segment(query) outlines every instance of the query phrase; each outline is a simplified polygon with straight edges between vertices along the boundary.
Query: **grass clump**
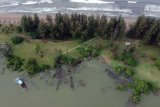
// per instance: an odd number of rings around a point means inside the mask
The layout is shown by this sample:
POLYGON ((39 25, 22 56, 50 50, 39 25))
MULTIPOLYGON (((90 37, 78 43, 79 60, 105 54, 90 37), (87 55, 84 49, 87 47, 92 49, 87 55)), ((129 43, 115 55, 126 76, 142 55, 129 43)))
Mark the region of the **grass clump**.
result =
POLYGON ((88 45, 86 46, 82 46, 77 49, 80 54, 82 58, 95 57, 99 56, 101 51, 101 47, 100 46, 96 46, 88 45))
POLYGON ((19 44, 23 42, 24 40, 24 38, 20 36, 15 36, 11 38, 11 42, 16 45, 17 44, 19 44))

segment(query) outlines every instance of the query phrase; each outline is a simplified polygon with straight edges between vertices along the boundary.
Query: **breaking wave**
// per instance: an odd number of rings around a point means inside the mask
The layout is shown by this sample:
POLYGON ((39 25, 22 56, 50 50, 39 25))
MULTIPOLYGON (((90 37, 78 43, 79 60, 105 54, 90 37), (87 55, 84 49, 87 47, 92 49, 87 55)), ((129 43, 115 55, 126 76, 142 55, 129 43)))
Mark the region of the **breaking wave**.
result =
POLYGON ((128 1, 128 3, 133 4, 137 3, 137 1, 128 1))
POLYGON ((26 1, 25 3, 21 3, 21 4, 26 5, 37 4, 39 2, 37 1, 26 1))
POLYGON ((13 3, 9 5, 1 5, 0 8, 4 7, 17 6, 20 4, 17 2, 15 3, 13 3))
POLYGON ((53 1, 51 0, 42 0, 38 3, 53 3, 53 1))
POLYGON ((146 5, 144 9, 146 11, 159 12, 160 12, 160 6, 158 5, 146 5))
POLYGON ((106 3, 114 3, 116 2, 111 2, 99 0, 70 0, 70 2, 85 3, 103 3, 101 4, 106 3))
POLYGON ((74 11, 78 10, 87 11, 98 11, 111 12, 121 12, 128 13, 132 13, 132 10, 128 9, 124 9, 114 8, 90 8, 86 7, 83 7, 79 8, 66 8, 69 10, 73 10, 74 11))

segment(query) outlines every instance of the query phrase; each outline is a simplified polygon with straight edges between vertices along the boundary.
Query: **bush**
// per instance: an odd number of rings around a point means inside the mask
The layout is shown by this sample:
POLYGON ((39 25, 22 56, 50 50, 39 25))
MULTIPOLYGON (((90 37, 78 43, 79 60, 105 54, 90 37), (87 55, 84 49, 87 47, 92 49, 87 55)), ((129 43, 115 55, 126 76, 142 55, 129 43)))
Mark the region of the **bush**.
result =
POLYGON ((160 59, 158 59, 157 61, 156 59, 155 65, 160 71, 160 59))
POLYGON ((128 67, 125 68, 125 73, 128 77, 132 77, 134 74, 134 70, 132 68, 128 67))
POLYGON ((15 71, 23 71, 23 67, 25 59, 23 58, 18 57, 18 56, 11 55, 7 57, 7 67, 13 69, 15 71))
POLYGON ((55 67, 56 67, 60 66, 64 64, 68 65, 72 65, 77 64, 80 60, 79 59, 68 55, 62 54, 60 55, 58 55, 55 59, 55 67))
POLYGON ((140 103, 141 99, 141 96, 139 95, 132 95, 130 99, 130 100, 133 104, 137 104, 140 103))
POLYGON ((78 52, 80 53, 83 58, 94 57, 100 56, 99 55, 101 51, 101 47, 99 46, 93 46, 89 45, 91 46, 82 46, 78 48, 78 52))
POLYGON ((51 66, 46 64, 43 64, 41 68, 41 71, 43 71, 47 70, 51 68, 51 66))
POLYGON ((15 36, 11 38, 11 42, 14 44, 19 44, 23 42, 24 40, 25 39, 20 36, 15 36))
POLYGON ((120 75, 123 74, 128 77, 130 77, 134 76, 134 70, 132 68, 123 66, 119 66, 115 67, 115 70, 116 74, 120 75))
POLYGON ((124 52, 120 54, 119 53, 118 59, 124 61, 124 63, 130 66, 135 67, 138 65, 138 62, 131 53, 124 52))
POLYGON ((18 33, 22 33, 22 29, 21 26, 17 26, 16 29, 17 34, 18 33))
POLYGON ((37 73, 41 71, 42 69, 38 64, 35 58, 29 58, 26 63, 25 67, 28 72, 28 73, 32 75, 37 73))

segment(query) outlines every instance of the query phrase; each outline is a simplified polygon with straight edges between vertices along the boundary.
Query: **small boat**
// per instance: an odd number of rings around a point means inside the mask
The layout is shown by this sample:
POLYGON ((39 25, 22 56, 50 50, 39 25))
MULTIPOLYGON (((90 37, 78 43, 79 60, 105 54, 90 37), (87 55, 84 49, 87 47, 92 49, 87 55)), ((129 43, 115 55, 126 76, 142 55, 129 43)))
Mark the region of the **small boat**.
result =
POLYGON ((28 86, 26 82, 22 79, 18 77, 18 78, 15 79, 16 84, 20 86, 18 87, 21 87, 22 90, 25 91, 28 89, 28 86))

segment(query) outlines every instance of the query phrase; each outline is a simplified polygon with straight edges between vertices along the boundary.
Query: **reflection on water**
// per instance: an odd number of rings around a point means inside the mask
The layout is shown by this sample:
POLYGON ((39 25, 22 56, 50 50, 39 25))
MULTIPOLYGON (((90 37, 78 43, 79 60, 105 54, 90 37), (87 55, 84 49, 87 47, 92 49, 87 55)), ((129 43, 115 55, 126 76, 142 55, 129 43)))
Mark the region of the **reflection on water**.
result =
MULTIPOLYGON (((70 85, 64 83, 64 84, 60 86, 59 90, 56 90, 55 82, 46 74, 41 74, 31 79, 32 78, 26 78, 31 84, 30 90, 26 92, 24 92, 14 83, 14 79, 18 76, 22 75, 24 73, 19 73, 6 71, 3 75, 0 75, 0 107, 126 107, 126 103, 129 96, 129 94, 124 92, 121 92, 115 89, 116 86, 114 82, 111 78, 107 76, 107 74, 104 70, 106 69, 106 65, 101 62, 102 61, 97 60, 93 60, 90 62, 86 62, 82 64, 76 69, 76 73, 74 75, 75 86, 75 90, 71 90, 70 85), (80 82, 86 85, 82 86, 78 84, 80 82)), ((146 96, 148 97, 144 97, 144 104, 139 106, 140 107, 159 107, 160 103, 157 97, 153 96, 146 96)), ((0 59, 0 68, 2 68, 2 59, 0 59)))

